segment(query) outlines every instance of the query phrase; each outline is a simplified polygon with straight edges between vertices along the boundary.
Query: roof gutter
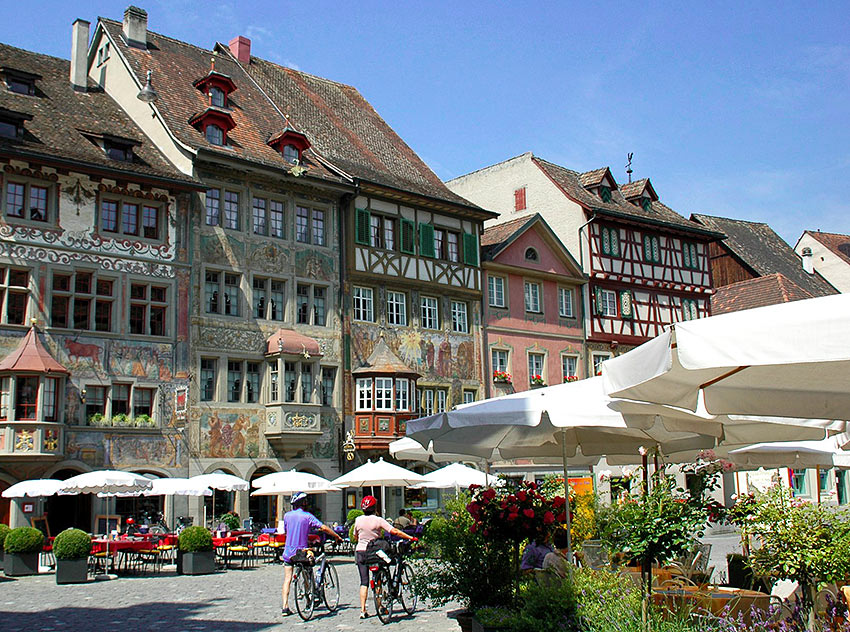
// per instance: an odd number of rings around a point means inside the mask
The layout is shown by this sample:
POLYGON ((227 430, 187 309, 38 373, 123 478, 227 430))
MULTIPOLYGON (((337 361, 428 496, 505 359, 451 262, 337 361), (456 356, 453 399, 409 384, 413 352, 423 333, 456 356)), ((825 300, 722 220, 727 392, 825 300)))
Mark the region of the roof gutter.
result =
POLYGON ((492 219, 498 217, 499 213, 487 210, 480 207, 468 205, 420 193, 402 189, 393 186, 362 178, 355 177, 355 182, 359 189, 363 184, 371 185, 375 187, 399 192, 408 196, 428 200, 434 203, 444 206, 451 206, 458 207, 479 215, 480 219, 492 219))
POLYGON ((591 208, 590 210, 595 214, 599 214, 614 217, 636 223, 644 223, 669 229, 698 234, 718 240, 727 237, 722 233, 703 228, 684 226, 650 218, 646 218, 642 216, 638 217, 624 213, 602 208, 591 208))

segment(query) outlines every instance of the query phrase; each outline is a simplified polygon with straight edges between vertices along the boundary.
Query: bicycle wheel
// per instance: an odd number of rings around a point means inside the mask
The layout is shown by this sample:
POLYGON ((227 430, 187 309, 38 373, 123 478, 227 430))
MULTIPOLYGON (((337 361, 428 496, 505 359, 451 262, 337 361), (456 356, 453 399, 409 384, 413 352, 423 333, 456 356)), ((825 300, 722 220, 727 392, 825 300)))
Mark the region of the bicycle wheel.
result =
POLYGON ((388 624, 391 619, 393 602, 389 571, 385 568, 382 568, 376 572, 374 577, 373 594, 376 613, 378 617, 383 624, 388 624))
POLYGON ((404 565, 400 578, 399 595, 402 606, 407 614, 411 615, 415 612, 418 598, 414 591, 412 582, 413 574, 409 566, 404 565))
POLYGON ((340 595, 340 586, 337 571, 333 565, 328 564, 325 569, 325 573, 322 582, 323 596, 324 602, 329 611, 334 612, 338 607, 340 595))
POLYGON ((312 618, 315 602, 313 597, 314 593, 314 583, 312 569, 308 567, 299 567, 296 576, 293 581, 295 584, 295 602, 297 611, 300 617, 306 621, 312 618))

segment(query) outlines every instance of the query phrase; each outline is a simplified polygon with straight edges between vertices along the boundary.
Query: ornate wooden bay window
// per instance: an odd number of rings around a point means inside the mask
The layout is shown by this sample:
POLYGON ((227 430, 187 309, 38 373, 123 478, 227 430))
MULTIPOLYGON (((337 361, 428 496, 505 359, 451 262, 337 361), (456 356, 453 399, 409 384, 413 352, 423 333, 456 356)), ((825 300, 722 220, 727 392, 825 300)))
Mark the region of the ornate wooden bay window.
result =
POLYGON ((407 420, 417 417, 416 406, 416 382, 420 375, 405 365, 392 351, 382 337, 378 342, 365 365, 353 371, 355 386, 355 418, 354 439, 357 449, 376 450, 387 450, 389 443, 405 435, 407 420))

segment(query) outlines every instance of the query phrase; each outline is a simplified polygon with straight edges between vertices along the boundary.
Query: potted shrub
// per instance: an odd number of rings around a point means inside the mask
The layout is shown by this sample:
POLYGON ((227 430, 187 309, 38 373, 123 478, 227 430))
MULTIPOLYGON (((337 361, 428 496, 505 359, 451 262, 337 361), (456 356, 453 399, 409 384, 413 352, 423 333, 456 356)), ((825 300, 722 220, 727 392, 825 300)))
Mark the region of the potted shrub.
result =
POLYGON ((134 417, 133 424, 137 427, 152 427, 152 420, 150 416, 146 414, 142 414, 134 417))
POLYGON ((104 415, 100 413, 96 413, 88 416, 88 425, 93 426, 100 426, 104 425, 104 415))
POLYGON ((217 522, 226 526, 228 531, 238 531, 241 527, 241 522, 238 514, 231 511, 220 515, 217 522))
POLYGON ((87 577, 88 557, 92 548, 90 536, 80 529, 70 528, 58 534, 53 543, 53 552, 56 559, 56 584, 86 583, 87 577))
POLYGON ((4 569, 3 568, 3 547, 6 535, 10 532, 10 528, 7 524, 0 523, 0 570, 4 569))
POLYGON ((208 530, 201 526, 191 526, 184 529, 180 534, 178 540, 178 556, 177 560, 178 574, 192 575, 209 574, 215 572, 215 560, 212 536, 208 530))
POLYGON ((112 416, 112 426, 114 427, 118 426, 123 427, 129 425, 130 421, 129 417, 124 413, 120 413, 112 416))
POLYGON ((4 542, 5 557, 4 562, 4 571, 7 576, 21 576, 37 574, 39 557, 43 547, 44 536, 41 531, 32 527, 19 527, 9 531, 4 542))

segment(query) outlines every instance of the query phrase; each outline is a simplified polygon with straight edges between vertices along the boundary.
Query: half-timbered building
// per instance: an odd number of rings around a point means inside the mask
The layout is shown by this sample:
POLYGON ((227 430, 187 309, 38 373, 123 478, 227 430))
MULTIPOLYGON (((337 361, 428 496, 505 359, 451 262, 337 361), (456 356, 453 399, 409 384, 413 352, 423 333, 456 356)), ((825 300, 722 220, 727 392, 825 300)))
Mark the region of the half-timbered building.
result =
MULTIPOLYGON (((192 178, 178 172, 124 111, 88 77, 85 58, 88 23, 77 21, 73 36, 82 44, 72 62, 0 44, 0 360, 0 490, 20 480, 45 477, 62 479, 94 469, 130 469, 152 476, 184 476, 189 456, 175 427, 181 414, 175 398, 189 383, 188 309, 189 292, 188 218, 191 196, 198 188, 192 178)), ((102 500, 82 495, 32 499, 25 503, 0 502, 0 523, 29 524, 29 519, 43 514, 53 535, 70 525, 92 531, 96 515, 105 513, 102 500)), ((116 511, 133 515, 142 508, 174 515, 170 502, 154 499, 119 499, 116 511)))
POLYGON ((708 244, 723 236, 683 217, 661 202, 649 180, 645 179, 619 186, 608 167, 582 173, 567 169, 527 153, 520 156, 448 181, 449 188, 485 208, 500 212, 497 223, 536 213, 543 216, 588 276, 584 315, 588 352, 588 374, 598 373, 600 363, 613 355, 656 336, 669 323, 707 316, 710 312, 711 276, 708 258, 708 244))

